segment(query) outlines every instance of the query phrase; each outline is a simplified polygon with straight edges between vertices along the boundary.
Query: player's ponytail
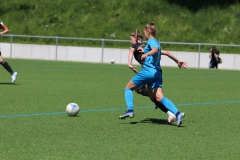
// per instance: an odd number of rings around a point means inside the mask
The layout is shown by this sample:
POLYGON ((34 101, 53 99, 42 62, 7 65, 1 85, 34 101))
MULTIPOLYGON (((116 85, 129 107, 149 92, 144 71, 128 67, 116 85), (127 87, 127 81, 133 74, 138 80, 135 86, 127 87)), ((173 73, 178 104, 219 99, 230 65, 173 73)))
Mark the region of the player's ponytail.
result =
POLYGON ((140 39, 141 42, 143 38, 143 37, 139 30, 137 29, 136 28, 135 32, 132 33, 131 36, 134 36, 136 41, 136 45, 140 39))
POLYGON ((138 32, 139 32, 137 28, 135 31, 135 36, 136 44, 138 44, 138 32))

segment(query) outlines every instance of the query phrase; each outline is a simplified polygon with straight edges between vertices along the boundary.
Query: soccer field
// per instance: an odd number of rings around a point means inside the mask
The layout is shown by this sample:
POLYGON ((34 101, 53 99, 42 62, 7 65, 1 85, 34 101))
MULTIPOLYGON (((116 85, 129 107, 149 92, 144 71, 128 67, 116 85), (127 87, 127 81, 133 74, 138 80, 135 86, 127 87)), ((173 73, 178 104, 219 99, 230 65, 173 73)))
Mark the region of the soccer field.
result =
POLYGON ((47 160, 52 159, 81 160, 85 159, 92 160, 120 160, 129 159, 144 160, 175 159, 183 160, 204 159, 215 160, 224 159, 239 159, 240 138, 239 134, 240 126, 240 96, 239 92, 240 82, 240 72, 227 70, 191 69, 181 70, 177 68, 163 67, 163 86, 165 96, 174 102, 178 109, 186 113, 182 127, 166 124, 167 116, 159 110, 154 110, 154 105, 148 98, 134 93, 135 118, 120 121, 117 117, 125 112, 126 106, 124 98, 124 87, 135 74, 125 65, 67 62, 12 59, 7 59, 12 68, 19 73, 15 84, 11 84, 10 75, 1 66, 0 71, 1 104, 0 115, 0 160, 47 160), (71 102, 76 102, 80 107, 79 117, 68 117, 65 111, 66 105, 71 102))

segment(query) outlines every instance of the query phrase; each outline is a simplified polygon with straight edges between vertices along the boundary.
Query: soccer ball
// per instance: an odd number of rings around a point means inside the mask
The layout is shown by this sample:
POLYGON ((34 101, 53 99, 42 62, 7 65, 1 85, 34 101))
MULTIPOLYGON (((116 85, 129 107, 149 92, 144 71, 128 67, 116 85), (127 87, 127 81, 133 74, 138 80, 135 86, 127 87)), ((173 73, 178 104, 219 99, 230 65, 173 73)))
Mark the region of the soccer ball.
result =
POLYGON ((115 62, 115 60, 113 59, 111 59, 111 64, 114 64, 115 62))
POLYGON ((66 107, 66 113, 70 116, 77 116, 80 110, 80 106, 79 108, 78 104, 74 103, 69 103, 66 107))

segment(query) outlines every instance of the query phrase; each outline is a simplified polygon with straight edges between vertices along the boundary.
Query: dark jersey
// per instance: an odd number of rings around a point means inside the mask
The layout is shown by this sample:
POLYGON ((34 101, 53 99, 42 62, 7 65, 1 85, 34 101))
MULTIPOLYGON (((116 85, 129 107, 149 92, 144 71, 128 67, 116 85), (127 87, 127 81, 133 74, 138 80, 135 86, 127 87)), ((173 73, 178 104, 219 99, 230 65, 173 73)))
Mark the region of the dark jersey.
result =
POLYGON ((142 66, 144 62, 144 60, 141 60, 141 56, 144 54, 142 53, 137 50, 139 46, 140 47, 141 46, 143 48, 146 46, 142 43, 138 43, 131 46, 133 47, 130 48, 134 48, 134 54, 133 52, 134 55, 134 59, 135 57, 136 61, 139 61, 137 62, 141 64, 142 66))
MULTIPOLYGON (((0 22, 0 29, 3 29, 4 31, 5 27, 4 25, 3 22, 0 22)), ((1 49, 0 51, 0 57, 1 55, 1 49)))
POLYGON ((220 52, 217 50, 216 50, 213 52, 212 53, 211 61, 216 61, 215 54, 214 56, 215 52, 219 57, 220 52))

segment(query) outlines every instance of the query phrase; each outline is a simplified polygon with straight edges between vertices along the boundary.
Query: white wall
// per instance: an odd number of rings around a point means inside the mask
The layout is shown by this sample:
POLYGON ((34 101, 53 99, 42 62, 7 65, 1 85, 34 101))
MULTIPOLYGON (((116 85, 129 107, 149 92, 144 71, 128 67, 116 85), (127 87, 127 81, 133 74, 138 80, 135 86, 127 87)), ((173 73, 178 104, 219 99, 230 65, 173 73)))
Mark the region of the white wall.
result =
MULTIPOLYGON (((13 43, 12 46, 8 43, 0 43, 2 54, 2 56, 6 58, 33 59, 51 60, 72 61, 87 62, 106 63, 110 63, 110 59, 114 59, 116 64, 127 64, 128 58, 128 49, 103 48, 105 49, 103 51, 102 48, 81 47, 69 46, 60 46, 56 47, 55 45, 47 45, 25 44, 17 44, 13 43), (11 51, 11 46, 12 48, 12 54, 11 51)), ((240 70, 240 54, 228 54, 220 53, 220 57, 223 59, 223 63, 219 65, 219 69, 227 69, 240 70)), ((175 55, 179 59, 188 62, 188 67, 193 68, 198 68, 199 57, 198 52, 183 52, 171 51, 171 53, 175 55)), ((208 68, 209 62, 210 61, 209 57, 209 53, 200 53, 200 68, 208 68)), ((162 56, 161 65, 164 66, 176 66, 175 62, 165 56, 162 56)), ((133 64, 137 65, 138 64, 134 59, 133 64)))

